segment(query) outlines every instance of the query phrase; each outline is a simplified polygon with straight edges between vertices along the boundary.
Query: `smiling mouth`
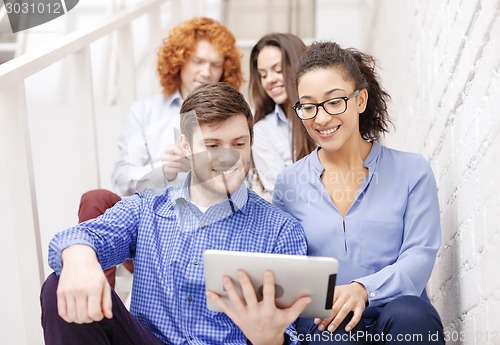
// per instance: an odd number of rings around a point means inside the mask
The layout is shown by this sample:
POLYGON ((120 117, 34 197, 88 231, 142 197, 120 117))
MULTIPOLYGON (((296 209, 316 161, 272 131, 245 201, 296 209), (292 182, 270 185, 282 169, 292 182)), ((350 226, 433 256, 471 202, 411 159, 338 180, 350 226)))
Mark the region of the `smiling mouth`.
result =
POLYGON ((282 85, 277 85, 279 86, 274 86, 270 88, 268 88, 266 92, 270 95, 276 96, 281 94, 283 92, 284 88, 284 86, 282 85))
POLYGON ((335 127, 327 130, 318 130, 318 132, 322 135, 330 135, 336 132, 340 127, 340 125, 339 125, 335 127))
POLYGON ((232 174, 233 172, 237 170, 237 168, 231 168, 233 169, 223 170, 213 170, 217 173, 224 176, 232 174))

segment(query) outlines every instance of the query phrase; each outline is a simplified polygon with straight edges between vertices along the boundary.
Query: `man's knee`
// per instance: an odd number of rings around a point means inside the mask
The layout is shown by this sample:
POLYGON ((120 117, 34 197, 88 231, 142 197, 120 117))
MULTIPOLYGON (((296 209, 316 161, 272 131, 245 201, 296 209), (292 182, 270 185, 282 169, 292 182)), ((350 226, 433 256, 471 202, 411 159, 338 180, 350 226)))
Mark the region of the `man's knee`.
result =
POLYGON ((395 299, 386 305, 378 321, 384 321, 383 318, 390 318, 394 321, 403 320, 406 322, 417 323, 428 320, 431 317, 438 316, 437 312, 433 306, 427 301, 417 296, 402 296, 395 299))
POLYGON ((51 273, 47 278, 42 286, 40 296, 40 300, 42 311, 42 317, 48 313, 52 313, 57 312, 57 289, 59 278, 55 273, 51 273))
POLYGON ((109 190, 101 189, 93 190, 87 192, 82 195, 78 214, 80 222, 95 218, 102 214, 109 208, 110 208, 119 201, 122 199, 119 196, 109 190))
POLYGON ((377 332, 400 334, 427 334, 430 332, 438 332, 442 339, 443 326, 439 315, 436 309, 428 301, 416 296, 403 296, 397 298, 386 305, 380 315, 377 321, 377 332))
POLYGON ((108 190, 104 189, 97 189, 95 190, 91 190, 87 192, 85 192, 82 196, 82 200, 84 201, 98 199, 103 199, 107 200, 116 201, 115 202, 121 199, 121 198, 114 193, 108 190))

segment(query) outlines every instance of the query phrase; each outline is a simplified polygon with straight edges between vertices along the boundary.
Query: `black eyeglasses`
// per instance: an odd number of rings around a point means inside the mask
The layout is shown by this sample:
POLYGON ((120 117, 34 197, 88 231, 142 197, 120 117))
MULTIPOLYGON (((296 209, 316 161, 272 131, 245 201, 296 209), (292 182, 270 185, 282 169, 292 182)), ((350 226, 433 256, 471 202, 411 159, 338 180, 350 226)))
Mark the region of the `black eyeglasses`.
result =
POLYGON ((322 107, 328 114, 333 115, 338 115, 343 113, 347 110, 347 106, 348 100, 359 95, 359 90, 355 90, 353 93, 346 97, 337 97, 329 99, 319 103, 303 103, 297 102, 293 107, 296 114, 301 120, 307 120, 316 117, 319 107, 322 107))

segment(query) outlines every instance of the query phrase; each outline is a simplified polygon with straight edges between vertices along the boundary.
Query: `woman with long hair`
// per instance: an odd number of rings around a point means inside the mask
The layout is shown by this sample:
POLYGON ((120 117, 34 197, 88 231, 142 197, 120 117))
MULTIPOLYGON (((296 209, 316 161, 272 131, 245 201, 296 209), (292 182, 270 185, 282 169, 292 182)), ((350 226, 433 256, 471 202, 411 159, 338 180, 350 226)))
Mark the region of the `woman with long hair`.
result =
POLYGON ((250 74, 249 89, 252 102, 254 106, 255 136, 252 152, 254 164, 259 178, 265 191, 272 192, 277 174, 285 167, 300 159, 310 153, 317 146, 307 134, 300 120, 294 115, 292 107, 297 99, 297 93, 293 83, 295 68, 298 64, 300 58, 306 47, 302 40, 295 35, 284 33, 272 33, 262 37, 252 49, 250 59, 250 74))

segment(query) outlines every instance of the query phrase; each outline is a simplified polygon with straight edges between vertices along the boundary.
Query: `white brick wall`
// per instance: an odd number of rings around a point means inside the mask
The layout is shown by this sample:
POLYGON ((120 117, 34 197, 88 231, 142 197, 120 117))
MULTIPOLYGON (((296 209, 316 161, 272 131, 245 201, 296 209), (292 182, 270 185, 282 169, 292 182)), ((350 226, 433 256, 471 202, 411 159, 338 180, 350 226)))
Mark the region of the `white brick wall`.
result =
POLYGON ((500 345, 500 237, 500 175, 499 171, 500 143, 500 0, 405 0, 379 0, 376 5, 378 11, 367 45, 380 64, 383 83, 392 96, 391 112, 396 128, 385 140, 387 146, 420 153, 430 160, 437 180, 442 222, 442 244, 428 289, 433 303, 439 311, 449 338, 448 344, 500 345))

